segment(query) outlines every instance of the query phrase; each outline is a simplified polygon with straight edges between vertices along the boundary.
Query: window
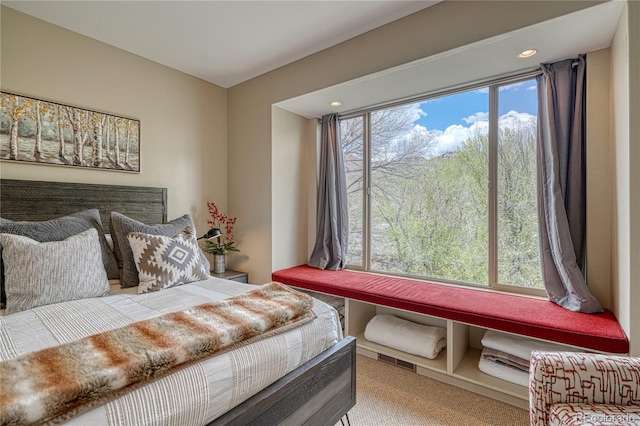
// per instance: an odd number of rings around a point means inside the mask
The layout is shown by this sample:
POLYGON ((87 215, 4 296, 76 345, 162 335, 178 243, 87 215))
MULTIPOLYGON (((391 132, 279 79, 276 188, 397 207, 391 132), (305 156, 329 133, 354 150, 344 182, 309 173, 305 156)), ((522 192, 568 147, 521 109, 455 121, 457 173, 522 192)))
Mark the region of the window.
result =
POLYGON ((537 88, 535 79, 494 84, 353 115, 341 119, 340 126, 347 175, 350 235, 347 263, 354 268, 393 274, 414 276, 479 286, 542 289, 538 247, 536 191, 536 134, 537 88))

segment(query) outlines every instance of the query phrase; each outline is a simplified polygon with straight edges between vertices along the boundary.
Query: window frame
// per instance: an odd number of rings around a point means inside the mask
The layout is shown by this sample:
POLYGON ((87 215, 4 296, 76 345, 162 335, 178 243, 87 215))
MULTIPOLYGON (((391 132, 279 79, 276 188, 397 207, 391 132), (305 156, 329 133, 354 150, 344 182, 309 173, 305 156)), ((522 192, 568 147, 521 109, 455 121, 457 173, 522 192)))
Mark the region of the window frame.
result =
POLYGON ((339 120, 346 120, 361 116, 363 128, 362 155, 363 184, 362 199, 363 212, 362 225, 362 265, 347 264, 348 269, 422 280, 445 284, 450 284, 487 290, 546 297, 545 289, 540 289, 499 283, 498 278, 498 149, 499 91, 500 87, 531 80, 541 73, 538 69, 524 73, 468 84, 449 89, 407 98, 365 109, 341 114, 339 120), (488 167, 488 230, 489 234, 488 255, 488 285, 460 281, 375 270, 371 270, 371 163, 370 159, 371 145, 371 114, 376 111, 406 104, 423 102, 428 100, 484 88, 489 89, 489 123, 488 138, 489 142, 488 167))

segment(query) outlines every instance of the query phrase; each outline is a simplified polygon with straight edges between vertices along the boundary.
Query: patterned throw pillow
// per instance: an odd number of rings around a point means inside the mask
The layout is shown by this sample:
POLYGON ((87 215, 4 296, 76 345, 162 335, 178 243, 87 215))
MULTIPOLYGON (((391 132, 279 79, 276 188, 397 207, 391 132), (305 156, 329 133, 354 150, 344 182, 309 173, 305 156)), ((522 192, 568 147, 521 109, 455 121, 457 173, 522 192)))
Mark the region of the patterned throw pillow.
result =
POLYGON ((5 286, 7 298, 6 314, 30 309, 38 306, 91 297, 108 296, 110 288, 102 260, 101 248, 96 229, 92 228, 61 241, 41 243, 27 237, 9 234, 0 234, 0 243, 3 247, 5 275, 5 286))
MULTIPOLYGON (((194 227, 192 219, 188 214, 163 224, 149 225, 116 212, 112 212, 110 218, 109 226, 114 245, 114 251, 120 267, 120 283, 122 288, 134 287, 138 285, 139 281, 138 273, 131 248, 127 237, 129 233, 136 232, 169 237, 173 237, 181 233, 184 228, 189 226, 194 227)), ((202 261, 206 266, 208 272, 209 269, 209 263, 203 254, 202 261)))
POLYGON ((141 294, 160 290, 191 282, 204 280, 209 278, 209 265, 202 262, 203 257, 195 236, 195 228, 188 226, 181 233, 174 237, 170 237, 134 232, 127 236, 133 255, 139 278, 138 294, 141 294))
MULTIPOLYGON (((61 241, 71 236, 76 235, 90 228, 96 228, 102 252, 102 260, 109 279, 117 279, 119 275, 118 263, 114 254, 107 241, 103 230, 99 211, 95 209, 90 209, 47 221, 19 221, 15 222, 4 218, 0 218, 0 233, 24 236, 39 242, 61 241)), ((0 307, 5 304, 4 277, 2 270, 2 249, 0 245, 0 307)))

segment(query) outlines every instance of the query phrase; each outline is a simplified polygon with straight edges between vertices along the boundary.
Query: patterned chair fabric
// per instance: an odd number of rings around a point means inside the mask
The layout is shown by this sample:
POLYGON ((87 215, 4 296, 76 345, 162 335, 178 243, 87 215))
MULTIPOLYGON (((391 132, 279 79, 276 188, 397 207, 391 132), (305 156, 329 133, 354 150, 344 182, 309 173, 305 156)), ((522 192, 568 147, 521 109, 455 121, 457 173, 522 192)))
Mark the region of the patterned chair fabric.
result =
POLYGON ((627 424, 640 426, 640 358, 571 352, 552 352, 532 351, 529 384, 530 422, 532 426, 547 426, 552 424, 573 425, 612 425, 627 424), (615 413, 618 417, 607 417, 608 412, 615 413))

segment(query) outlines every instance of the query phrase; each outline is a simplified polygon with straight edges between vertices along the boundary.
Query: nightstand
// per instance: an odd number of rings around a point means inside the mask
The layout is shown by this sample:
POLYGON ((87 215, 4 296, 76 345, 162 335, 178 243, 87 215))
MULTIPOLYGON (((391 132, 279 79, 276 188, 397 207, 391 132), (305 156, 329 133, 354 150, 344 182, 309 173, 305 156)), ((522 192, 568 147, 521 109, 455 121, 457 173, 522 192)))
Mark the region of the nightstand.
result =
POLYGON ((211 272, 211 276, 218 278, 226 279, 231 280, 238 282, 244 283, 248 283, 248 273, 229 269, 226 269, 224 273, 218 274, 211 272))

